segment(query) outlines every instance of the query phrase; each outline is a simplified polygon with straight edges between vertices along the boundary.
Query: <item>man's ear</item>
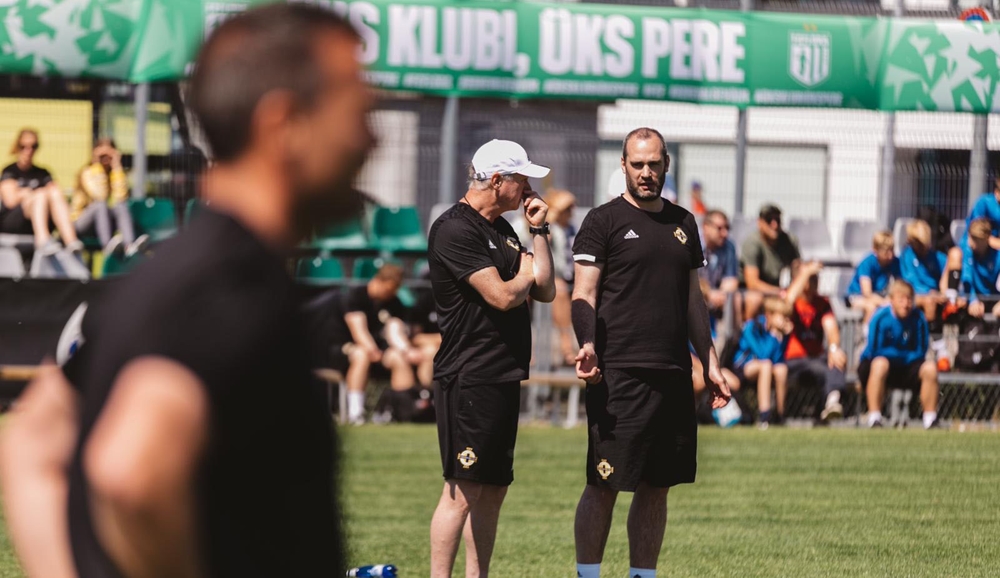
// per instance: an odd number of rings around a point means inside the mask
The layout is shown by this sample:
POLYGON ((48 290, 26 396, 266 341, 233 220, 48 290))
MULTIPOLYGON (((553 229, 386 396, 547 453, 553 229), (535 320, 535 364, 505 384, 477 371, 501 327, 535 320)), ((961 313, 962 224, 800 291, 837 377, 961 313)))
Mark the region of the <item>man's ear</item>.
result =
POLYGON ((251 128, 251 140, 263 139, 276 147, 283 148, 294 143, 282 142, 290 137, 292 133, 288 130, 290 121, 294 115, 294 97, 288 90, 274 90, 264 95, 257 104, 252 115, 251 128))
POLYGON ((490 179, 491 187, 495 190, 499 190, 500 187, 503 181, 503 176, 498 173, 494 173, 490 179))
POLYGON ((665 157, 665 173, 669 171, 671 158, 669 154, 668 153, 665 157))

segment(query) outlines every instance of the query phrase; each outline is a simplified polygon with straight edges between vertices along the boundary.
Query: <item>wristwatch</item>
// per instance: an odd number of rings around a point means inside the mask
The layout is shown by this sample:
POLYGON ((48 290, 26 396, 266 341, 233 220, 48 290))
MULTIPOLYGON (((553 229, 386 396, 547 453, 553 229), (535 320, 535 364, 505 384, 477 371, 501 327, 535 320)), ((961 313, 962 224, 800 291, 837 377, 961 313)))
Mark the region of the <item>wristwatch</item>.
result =
POLYGON ((550 232, 549 225, 548 221, 540 227, 529 226, 529 231, 532 235, 537 234, 548 235, 550 232))

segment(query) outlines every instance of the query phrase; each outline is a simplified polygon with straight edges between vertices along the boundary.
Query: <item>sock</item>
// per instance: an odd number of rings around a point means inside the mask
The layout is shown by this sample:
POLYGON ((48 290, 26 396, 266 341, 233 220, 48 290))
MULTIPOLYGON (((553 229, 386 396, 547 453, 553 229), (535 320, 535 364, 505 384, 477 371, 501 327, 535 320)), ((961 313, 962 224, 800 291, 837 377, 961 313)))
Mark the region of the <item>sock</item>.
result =
POLYGON ((928 411, 923 413, 923 425, 925 429, 929 429, 937 418, 937 411, 928 411))
POLYGON ((348 406, 348 413, 349 419, 358 419, 363 417, 364 411, 364 405, 365 399, 364 392, 349 391, 347 396, 348 406))
POLYGON ((881 412, 876 410, 877 411, 870 412, 868 418, 868 425, 872 425, 877 422, 882 421, 882 416, 881 412))
POLYGON ((582 564, 578 563, 577 566, 578 578, 599 578, 600 570, 600 564, 582 564))
POLYGON ((826 400, 826 407, 840 402, 841 395, 839 390, 834 390, 829 393, 826 400))
POLYGON ((631 567, 629 571, 629 578, 656 578, 656 569, 644 569, 631 567))

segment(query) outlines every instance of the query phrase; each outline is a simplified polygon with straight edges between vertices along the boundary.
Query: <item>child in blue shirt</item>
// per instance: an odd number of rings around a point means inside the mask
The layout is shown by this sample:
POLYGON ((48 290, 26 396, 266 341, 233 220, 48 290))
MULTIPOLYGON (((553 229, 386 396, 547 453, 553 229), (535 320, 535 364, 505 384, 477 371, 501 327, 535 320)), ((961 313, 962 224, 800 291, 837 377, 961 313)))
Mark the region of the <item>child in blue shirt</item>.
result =
POLYGON ((887 386, 919 391, 923 412, 923 424, 926 429, 937 424, 937 406, 939 393, 936 362, 926 360, 929 340, 929 329, 922 311, 914 308, 914 288, 905 281, 899 280, 890 285, 889 296, 890 306, 881 309, 875 313, 869 326, 868 343, 862 354, 858 372, 859 378, 866 389, 868 405, 868 427, 882 427, 881 409, 887 386))
POLYGON ((1000 178, 996 178, 993 192, 983 193, 971 209, 966 220, 966 231, 960 239, 956 239, 956 245, 949 250, 946 268, 947 290, 957 290, 958 280, 971 251, 969 236, 973 222, 980 219, 984 219, 990 224, 990 232, 989 245, 995 249, 1000 249, 1000 178))
POLYGON ((870 319, 875 310, 886 304, 885 294, 891 281, 902 277, 899 260, 894 253, 894 240, 891 231, 884 230, 876 232, 873 238, 873 251, 860 263, 848 288, 847 293, 852 308, 864 310, 864 321, 870 319))
POLYGON ((943 287, 946 287, 944 276, 947 258, 945 253, 932 249, 931 232, 929 224, 925 221, 917 219, 906 226, 907 245, 900 258, 900 266, 902 278, 914 287, 916 306, 922 309, 927 319, 932 320, 936 318, 938 307, 946 302, 943 287))
POLYGON ((747 322, 742 333, 733 364, 735 372, 744 380, 750 382, 756 380, 757 390, 760 428, 766 429, 770 423, 780 423, 784 414, 788 369, 784 361, 785 341, 790 328, 791 307, 787 302, 775 296, 768 296, 764 302, 764 314, 747 322), (777 411, 774 416, 771 411, 771 392, 772 380, 774 384, 777 411))
POLYGON ((989 245, 992 231, 990 222, 986 218, 973 221, 969 227, 968 236, 969 249, 966 253, 961 275, 962 287, 969 297, 968 314, 979 319, 985 314, 986 308, 982 298, 991 297, 992 312, 996 315, 1000 315, 1000 301, 995 300, 1000 293, 997 283, 1000 272, 1000 252, 989 245))

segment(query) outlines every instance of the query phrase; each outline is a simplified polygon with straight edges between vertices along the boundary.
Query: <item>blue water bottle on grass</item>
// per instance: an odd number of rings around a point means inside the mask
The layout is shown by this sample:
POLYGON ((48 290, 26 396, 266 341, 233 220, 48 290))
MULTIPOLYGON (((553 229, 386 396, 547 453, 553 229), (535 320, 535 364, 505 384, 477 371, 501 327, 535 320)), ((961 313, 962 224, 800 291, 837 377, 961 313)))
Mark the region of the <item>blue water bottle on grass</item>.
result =
POLYGON ((376 565, 368 565, 348 570, 346 576, 349 578, 397 578, 397 568, 391 564, 380 564, 376 565))

